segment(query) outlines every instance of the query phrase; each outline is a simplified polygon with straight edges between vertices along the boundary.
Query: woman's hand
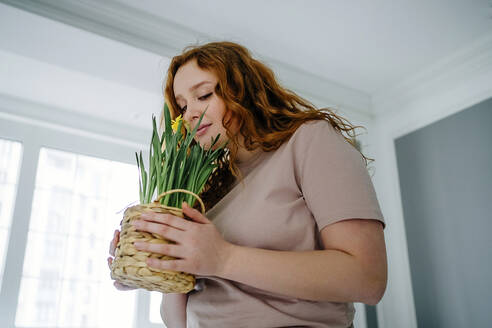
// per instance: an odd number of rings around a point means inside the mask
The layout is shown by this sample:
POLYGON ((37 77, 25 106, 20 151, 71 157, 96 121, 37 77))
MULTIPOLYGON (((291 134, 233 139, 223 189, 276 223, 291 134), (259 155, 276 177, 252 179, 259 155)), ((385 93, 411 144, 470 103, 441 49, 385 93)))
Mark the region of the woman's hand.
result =
POLYGON ((162 254, 175 257, 177 260, 169 260, 147 259, 147 265, 164 270, 181 271, 197 275, 220 276, 228 257, 232 244, 225 241, 212 222, 199 212, 183 202, 183 214, 194 221, 189 221, 179 217, 168 214, 154 213, 150 212, 141 215, 141 219, 132 222, 137 230, 159 234, 166 239, 175 242, 175 244, 153 244, 145 242, 135 242, 134 245, 139 250, 162 254))
MULTIPOLYGON (((114 258, 115 254, 116 247, 119 240, 119 236, 120 232, 119 230, 115 230, 112 241, 110 243, 109 254, 112 256, 107 258, 108 265, 111 270, 111 265, 114 258)), ((117 281, 116 281, 112 284, 119 290, 131 290, 136 289, 136 288, 129 286, 123 284, 117 281)))

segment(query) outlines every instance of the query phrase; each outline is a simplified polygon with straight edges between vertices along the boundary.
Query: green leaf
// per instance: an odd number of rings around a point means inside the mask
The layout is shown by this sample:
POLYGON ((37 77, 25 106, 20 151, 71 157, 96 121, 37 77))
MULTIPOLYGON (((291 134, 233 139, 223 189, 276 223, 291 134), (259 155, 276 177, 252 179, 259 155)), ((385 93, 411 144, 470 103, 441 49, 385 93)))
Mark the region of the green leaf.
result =
POLYGON ((139 160, 140 166, 140 173, 142 181, 142 191, 144 202, 146 198, 146 197, 147 175, 145 169, 145 167, 142 156, 142 151, 140 151, 140 162, 139 160))
POLYGON ((138 154, 136 151, 135 154, 137 163, 137 167, 139 174, 139 195, 140 203, 143 203, 144 195, 142 187, 142 175, 140 169, 140 165, 139 161, 138 154))
MULTIPOLYGON (((150 203, 154 195, 173 189, 186 189, 200 195, 213 169, 218 166, 214 163, 223 152, 226 143, 215 150, 211 149, 216 146, 221 135, 211 138, 211 147, 206 151, 197 143, 193 143, 194 137, 208 107, 204 111, 192 131, 186 130, 182 131, 184 121, 180 121, 177 131, 173 133, 170 112, 166 103, 163 108, 164 124, 164 130, 161 137, 159 135, 155 116, 152 116, 152 135, 149 150, 148 172, 146 172, 141 150, 140 155, 136 153, 137 165, 140 173, 139 178, 139 189, 140 201, 150 203)), ((190 195, 182 193, 175 193, 161 198, 161 204, 177 207, 181 207, 181 203, 184 199, 192 206, 196 199, 190 195)))

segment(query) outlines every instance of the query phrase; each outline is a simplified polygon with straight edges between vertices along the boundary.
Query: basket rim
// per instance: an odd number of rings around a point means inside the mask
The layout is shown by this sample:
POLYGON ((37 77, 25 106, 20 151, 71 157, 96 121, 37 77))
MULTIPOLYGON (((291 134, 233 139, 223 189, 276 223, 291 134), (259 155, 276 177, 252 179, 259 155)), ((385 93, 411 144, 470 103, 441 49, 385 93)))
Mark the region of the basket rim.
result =
POLYGON ((206 211, 205 206, 202 200, 198 195, 191 191, 184 189, 173 189, 166 191, 157 196, 157 198, 152 203, 156 203, 165 208, 172 209, 177 209, 181 211, 182 211, 182 209, 165 205, 160 204, 159 202, 161 198, 169 194, 180 192, 189 194, 195 197, 199 202, 201 206, 202 214, 205 214, 206 211))

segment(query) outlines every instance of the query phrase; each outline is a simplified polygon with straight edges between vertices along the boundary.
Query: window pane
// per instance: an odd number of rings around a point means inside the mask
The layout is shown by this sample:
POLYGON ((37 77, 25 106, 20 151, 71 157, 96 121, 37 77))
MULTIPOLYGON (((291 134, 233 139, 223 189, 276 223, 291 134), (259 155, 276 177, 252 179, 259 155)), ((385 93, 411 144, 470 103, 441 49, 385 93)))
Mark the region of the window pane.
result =
POLYGON ((12 218, 19 170, 22 146, 19 142, 16 142, 0 139, 0 286, 2 281, 3 275, 4 263, 6 255, 8 237, 12 218))
POLYGON ((70 220, 67 219, 70 217, 70 210, 73 193, 70 189, 66 188, 64 189, 58 186, 54 186, 50 188, 44 187, 39 187, 36 185, 33 197, 33 201, 30 225, 30 230, 41 232, 48 232, 66 234, 69 228, 70 220))
POLYGON ((98 307, 103 304, 100 303, 99 291, 100 287, 98 283, 79 282, 74 280, 64 280, 61 291, 58 326, 65 327, 94 327, 98 326, 97 319, 97 315, 93 314, 98 312, 98 307))
POLYGON ((2 139, 0 139, 0 184, 16 184, 19 170, 19 165, 21 153, 22 148, 21 143, 2 139))
POLYGON ((28 239, 16 319, 16 326, 47 327, 133 327, 136 295, 135 291, 121 292, 114 288, 106 261, 109 245, 114 229, 118 228, 123 215, 120 211, 131 203, 138 200, 138 173, 136 165, 132 165, 50 149, 43 148, 40 152, 28 239))
POLYGON ((43 277, 42 279, 22 277, 22 279, 19 297, 19 305, 17 309, 16 320, 16 326, 47 327, 55 327, 56 325, 58 302, 58 295, 60 294, 61 286, 61 281, 52 279, 48 277, 43 277))
MULTIPOLYGON (((0 228, 0 282, 2 281, 3 275, 4 260, 7 244, 8 229, 4 228, 0 228)), ((1 287, 1 283, 0 284, 0 288, 1 287)))
POLYGON ((15 195, 17 188, 17 184, 4 183, 0 183, 0 228, 6 228, 10 227, 13 211, 15 195))
POLYGON ((29 231, 23 270, 23 276, 32 278, 53 279, 61 279, 63 274, 64 262, 67 240, 66 236, 59 234, 51 234, 29 231))

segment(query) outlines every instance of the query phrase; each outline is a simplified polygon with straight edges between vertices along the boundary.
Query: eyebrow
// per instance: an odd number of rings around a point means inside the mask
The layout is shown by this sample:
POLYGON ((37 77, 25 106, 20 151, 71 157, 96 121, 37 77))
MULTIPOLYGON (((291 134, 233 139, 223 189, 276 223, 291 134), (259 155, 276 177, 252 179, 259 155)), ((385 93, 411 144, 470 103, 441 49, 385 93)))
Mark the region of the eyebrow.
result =
MULTIPOLYGON (((192 92, 197 89, 201 86, 205 84, 211 84, 214 82, 206 80, 201 82, 200 82, 196 84, 191 87, 190 87, 189 91, 192 92)), ((182 96, 180 95, 178 95, 174 98, 179 99, 177 98, 182 98, 182 96)))

